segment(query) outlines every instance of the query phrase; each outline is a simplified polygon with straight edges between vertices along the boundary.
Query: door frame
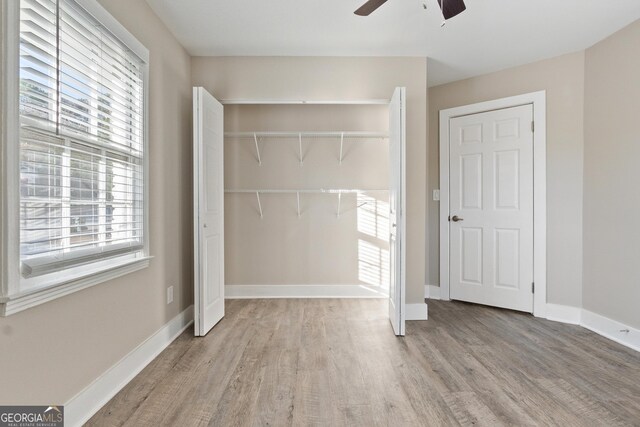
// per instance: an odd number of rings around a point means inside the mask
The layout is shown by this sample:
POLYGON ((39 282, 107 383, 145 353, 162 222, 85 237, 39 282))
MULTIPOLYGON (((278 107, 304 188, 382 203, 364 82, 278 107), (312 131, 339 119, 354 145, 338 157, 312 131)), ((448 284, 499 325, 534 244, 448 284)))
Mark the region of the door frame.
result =
POLYGON ((533 302, 533 315, 537 317, 546 317, 546 295, 547 291, 546 270, 546 116, 546 90, 462 106, 441 110, 439 114, 439 122, 440 128, 439 135, 440 199, 440 215, 439 220, 440 238, 439 242, 440 262, 440 299, 445 300, 450 300, 450 263, 449 254, 450 233, 448 217, 450 212, 449 205, 450 196, 449 192, 450 160, 449 152, 450 142, 450 120, 457 117, 526 105, 533 105, 534 137, 533 143, 534 203, 534 246, 533 257, 534 266, 533 270, 535 287, 533 302))

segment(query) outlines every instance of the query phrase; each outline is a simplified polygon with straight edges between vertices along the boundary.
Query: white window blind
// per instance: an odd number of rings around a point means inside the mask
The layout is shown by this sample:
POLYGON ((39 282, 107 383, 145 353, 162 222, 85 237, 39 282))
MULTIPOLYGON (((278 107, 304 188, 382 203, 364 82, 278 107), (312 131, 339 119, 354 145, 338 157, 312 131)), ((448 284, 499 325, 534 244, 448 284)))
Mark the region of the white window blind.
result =
POLYGON ((20 0, 20 251, 22 276, 32 277, 103 259, 142 251, 144 244, 144 62, 78 4, 73 0, 20 0))

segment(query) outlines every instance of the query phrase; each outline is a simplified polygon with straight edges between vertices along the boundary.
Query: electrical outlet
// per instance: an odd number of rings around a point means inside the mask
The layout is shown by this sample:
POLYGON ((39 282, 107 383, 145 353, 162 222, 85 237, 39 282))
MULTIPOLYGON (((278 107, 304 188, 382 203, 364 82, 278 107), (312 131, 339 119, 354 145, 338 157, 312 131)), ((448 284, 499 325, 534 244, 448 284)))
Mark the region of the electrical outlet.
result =
POLYGON ((169 286, 167 289, 167 304, 169 304, 173 302, 173 292, 174 288, 173 286, 169 286))
POLYGON ((434 191, 433 189, 433 201, 439 201, 440 199, 440 191, 439 189, 435 189, 434 191))

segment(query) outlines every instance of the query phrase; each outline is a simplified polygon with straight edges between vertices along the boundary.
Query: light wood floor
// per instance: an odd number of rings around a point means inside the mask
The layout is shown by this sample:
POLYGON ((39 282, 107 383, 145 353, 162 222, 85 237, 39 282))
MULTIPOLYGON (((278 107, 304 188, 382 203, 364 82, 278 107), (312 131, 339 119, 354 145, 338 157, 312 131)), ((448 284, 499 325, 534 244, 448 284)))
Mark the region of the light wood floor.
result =
POLYGON ((462 303, 429 301, 429 321, 408 322, 406 338, 393 337, 387 317, 385 300, 233 300, 227 301, 226 316, 205 338, 192 338, 190 330, 181 336, 88 422, 92 426, 182 426, 201 425, 224 426, 301 426, 528 425, 595 426, 640 425, 640 354, 579 327, 536 319, 528 315, 462 303))

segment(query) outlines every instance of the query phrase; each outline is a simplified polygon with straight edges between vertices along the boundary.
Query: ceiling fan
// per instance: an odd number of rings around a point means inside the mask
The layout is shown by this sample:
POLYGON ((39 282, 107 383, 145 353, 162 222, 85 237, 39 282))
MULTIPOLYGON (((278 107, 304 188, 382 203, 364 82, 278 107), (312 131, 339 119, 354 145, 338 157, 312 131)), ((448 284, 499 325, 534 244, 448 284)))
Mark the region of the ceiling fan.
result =
MULTIPOLYGON (((444 19, 447 20, 457 15, 466 10, 466 7, 463 0, 438 0, 438 3, 443 13, 444 19)), ((356 15, 363 16, 367 16, 384 4, 388 0, 369 0, 354 12, 356 15)))

